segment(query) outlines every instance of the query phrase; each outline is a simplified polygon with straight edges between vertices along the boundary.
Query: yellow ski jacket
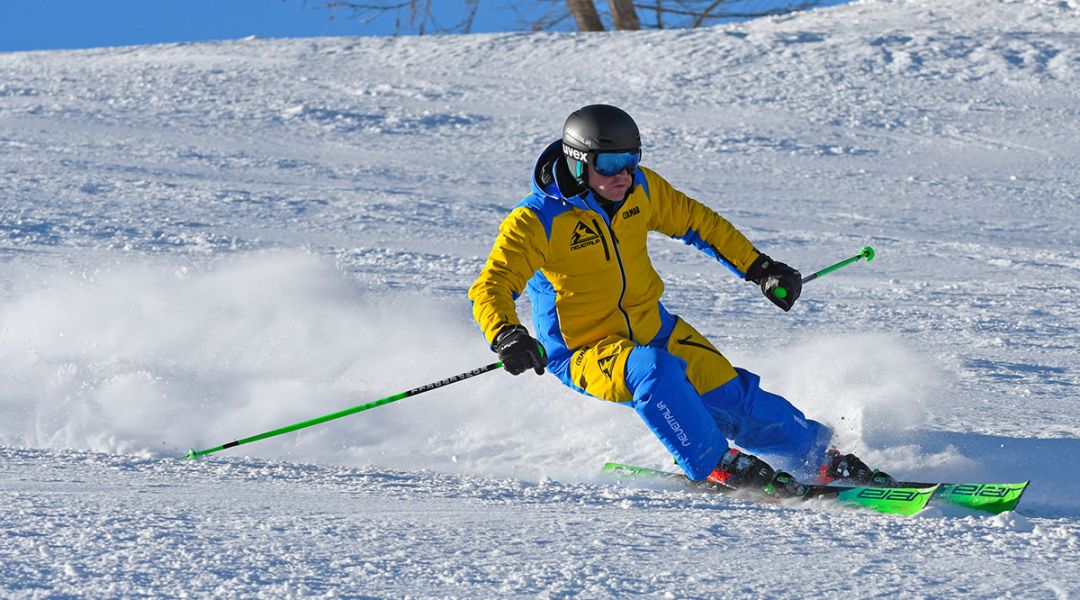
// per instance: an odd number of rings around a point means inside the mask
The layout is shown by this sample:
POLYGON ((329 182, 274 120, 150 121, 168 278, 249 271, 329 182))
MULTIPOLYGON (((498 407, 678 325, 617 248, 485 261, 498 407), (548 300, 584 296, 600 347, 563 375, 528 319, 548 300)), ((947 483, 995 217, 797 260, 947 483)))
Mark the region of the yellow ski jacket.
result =
POLYGON ((502 222, 494 246, 480 274, 468 292, 475 318, 490 344, 503 326, 520 324, 514 300, 527 288, 533 309, 534 332, 552 360, 568 357, 575 349, 615 334, 645 345, 656 335, 666 314, 660 302, 665 286, 651 264, 647 249, 647 232, 655 230, 694 246, 725 264, 742 278, 760 253, 732 224, 711 209, 679 191, 650 169, 638 167, 631 193, 610 217, 589 189, 582 189, 570 176, 562 156, 560 142, 552 143, 541 155, 534 170, 533 192, 521 201, 502 222))

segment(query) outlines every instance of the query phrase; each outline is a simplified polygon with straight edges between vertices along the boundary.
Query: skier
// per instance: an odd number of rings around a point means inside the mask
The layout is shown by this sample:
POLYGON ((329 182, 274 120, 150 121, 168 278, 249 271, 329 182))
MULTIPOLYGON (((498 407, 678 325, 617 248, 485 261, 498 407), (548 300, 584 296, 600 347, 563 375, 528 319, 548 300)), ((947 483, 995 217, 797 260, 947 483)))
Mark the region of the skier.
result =
POLYGON ((531 368, 540 376, 547 368, 569 387, 588 396, 632 406, 689 477, 780 494, 797 494, 797 482, 750 452, 780 457, 793 469, 819 467, 819 480, 885 484, 892 478, 868 468, 859 458, 830 449, 831 428, 807 417, 783 397, 760 389, 758 375, 732 365, 706 338, 661 303, 663 284, 647 256, 647 232, 657 231, 688 243, 724 264, 738 276, 757 285, 771 302, 788 312, 802 291, 800 272, 758 251, 747 238, 716 212, 672 187, 664 178, 642 165, 639 129, 629 114, 614 106, 597 104, 574 111, 564 123, 563 136, 543 150, 534 167, 532 190, 504 220, 484 268, 469 291, 475 318, 508 372, 517 375, 531 368), (519 322, 514 301, 526 289, 532 304, 536 338, 519 322), (728 447, 728 440, 746 451, 728 447))

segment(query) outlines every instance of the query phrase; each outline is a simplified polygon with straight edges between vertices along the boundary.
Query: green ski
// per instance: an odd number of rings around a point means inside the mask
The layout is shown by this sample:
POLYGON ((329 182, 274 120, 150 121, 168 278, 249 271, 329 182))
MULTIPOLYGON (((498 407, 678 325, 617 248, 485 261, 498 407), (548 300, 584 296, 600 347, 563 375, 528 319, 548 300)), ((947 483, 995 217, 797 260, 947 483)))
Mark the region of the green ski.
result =
MULTIPOLYGON (((931 501, 997 514, 1014 510, 1030 482, 1025 481, 1020 483, 941 483, 931 501)), ((899 485, 909 485, 906 481, 899 485)))
MULTIPOLYGON (((834 491, 837 498, 843 501, 849 500, 852 495, 864 497, 852 503, 860 504, 868 496, 881 493, 865 490, 917 490, 922 494, 932 489, 933 493, 929 500, 931 505, 949 505, 994 514, 1014 510, 1030 482, 1026 481, 1018 483, 934 483, 907 481, 900 481, 894 486, 887 488, 874 488, 839 486, 808 486, 818 495, 827 495, 834 491), (853 495, 849 490, 864 490, 853 495)), ((717 488, 717 486, 693 481, 680 474, 615 463, 606 463, 603 471, 630 478, 674 481, 684 486, 717 488)), ((714 489, 713 491, 731 491, 726 489, 714 489)), ((895 494, 895 498, 904 494, 895 494)))
POLYGON ((603 470, 619 477, 634 479, 671 482, 686 488, 748 497, 752 500, 774 502, 790 500, 807 501, 820 499, 889 514, 912 515, 923 509, 937 490, 937 486, 922 488, 841 487, 818 485, 805 485, 805 493, 796 497, 780 497, 770 496, 763 492, 751 493, 720 484, 691 480, 684 475, 642 467, 607 462, 603 470))

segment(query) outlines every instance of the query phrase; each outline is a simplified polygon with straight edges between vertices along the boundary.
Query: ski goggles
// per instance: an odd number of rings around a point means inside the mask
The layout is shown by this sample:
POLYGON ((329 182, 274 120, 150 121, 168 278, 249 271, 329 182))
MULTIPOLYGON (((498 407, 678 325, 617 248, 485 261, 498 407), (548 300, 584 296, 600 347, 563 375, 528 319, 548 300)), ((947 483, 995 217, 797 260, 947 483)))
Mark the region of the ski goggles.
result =
POLYGON ((613 152, 597 152, 590 157, 593 168, 601 175, 610 177, 627 170, 634 171, 639 165, 641 158, 641 149, 631 151, 613 152))

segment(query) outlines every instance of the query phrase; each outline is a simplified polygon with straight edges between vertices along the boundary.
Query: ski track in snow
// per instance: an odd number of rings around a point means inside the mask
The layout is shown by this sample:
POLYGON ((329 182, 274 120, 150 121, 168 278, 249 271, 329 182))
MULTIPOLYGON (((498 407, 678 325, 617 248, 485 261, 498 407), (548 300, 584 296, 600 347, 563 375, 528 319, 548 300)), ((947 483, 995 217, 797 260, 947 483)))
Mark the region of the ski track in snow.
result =
POLYGON ((4 496, 1 588, 16 595, 137 595, 269 597, 296 596, 607 596, 644 595, 677 597, 806 595, 881 594, 913 589, 916 597, 953 587, 973 596, 1052 597, 1068 584, 1066 573, 1078 567, 1078 525, 1006 514, 993 517, 859 518, 848 509, 768 506, 686 492, 482 478, 230 459, 206 464, 82 452, 7 449, 1 452, 4 496))
POLYGON ((0 531, 0 594, 7 597, 254 596, 805 597, 970 595, 1069 598, 1080 594, 1078 551, 1080 427, 1077 363, 1080 280, 1080 7, 1071 1, 867 1, 723 28, 596 35, 502 34, 451 37, 264 40, 0 54, 0 531), (664 303, 710 337, 736 363, 762 374, 765 386, 835 427, 842 443, 895 475, 912 478, 1034 480, 1018 513, 989 517, 930 509, 918 519, 899 519, 839 510, 761 505, 607 481, 597 471, 606 459, 671 469, 670 460, 629 410, 578 397, 551 379, 490 374, 363 414, 185 464, 178 455, 393 394, 494 361, 472 323, 465 291, 480 268, 502 217, 525 192, 532 162, 574 108, 593 101, 620 104, 642 124, 646 164, 735 222, 762 250, 809 273, 873 245, 879 256, 809 284, 794 311, 782 314, 722 268, 680 243, 655 237, 651 255, 668 285, 664 303))

